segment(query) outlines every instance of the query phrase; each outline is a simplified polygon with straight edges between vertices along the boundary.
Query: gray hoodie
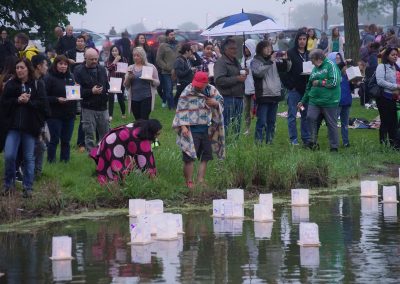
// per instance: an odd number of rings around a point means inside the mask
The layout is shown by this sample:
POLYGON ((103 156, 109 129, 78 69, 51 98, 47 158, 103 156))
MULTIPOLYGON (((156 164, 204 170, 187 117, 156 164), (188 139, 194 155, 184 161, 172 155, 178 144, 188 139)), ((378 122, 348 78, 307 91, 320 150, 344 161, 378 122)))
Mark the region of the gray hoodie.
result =
POLYGON ((245 81, 245 95, 253 95, 255 92, 254 82, 252 72, 250 66, 255 54, 257 42, 255 40, 251 39, 247 39, 245 42, 245 46, 247 47, 250 52, 250 57, 246 60, 244 54, 241 63, 242 68, 248 68, 249 72, 249 73, 245 81), (244 62, 246 61, 246 67, 244 63, 244 62))

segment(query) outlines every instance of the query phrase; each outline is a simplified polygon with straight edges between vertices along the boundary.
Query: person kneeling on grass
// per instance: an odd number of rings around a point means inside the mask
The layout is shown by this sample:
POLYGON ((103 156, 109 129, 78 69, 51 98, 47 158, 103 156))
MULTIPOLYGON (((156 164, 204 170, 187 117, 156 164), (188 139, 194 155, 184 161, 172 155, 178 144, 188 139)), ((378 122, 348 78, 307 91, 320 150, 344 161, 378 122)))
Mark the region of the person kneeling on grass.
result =
POLYGON ((94 159, 96 163, 96 170, 98 182, 102 185, 112 182, 123 182, 128 174, 137 169, 141 170, 148 173, 150 177, 155 177, 156 173, 155 159, 152 150, 152 143, 156 141, 160 133, 162 126, 158 120, 153 119, 147 120, 139 120, 133 123, 116 127, 106 134, 97 147, 93 148, 90 153, 90 157, 94 159))
POLYGON ((212 152, 215 152, 219 159, 225 159, 225 135, 223 121, 223 99, 215 87, 208 84, 208 76, 206 72, 197 72, 194 77, 192 83, 187 86, 182 93, 179 99, 172 127, 178 132, 177 143, 183 153, 184 168, 183 169, 187 187, 190 189, 194 187, 193 179, 194 161, 197 157, 201 162, 198 170, 197 179, 199 184, 204 184, 204 177, 206 172, 207 162, 213 159, 212 152))

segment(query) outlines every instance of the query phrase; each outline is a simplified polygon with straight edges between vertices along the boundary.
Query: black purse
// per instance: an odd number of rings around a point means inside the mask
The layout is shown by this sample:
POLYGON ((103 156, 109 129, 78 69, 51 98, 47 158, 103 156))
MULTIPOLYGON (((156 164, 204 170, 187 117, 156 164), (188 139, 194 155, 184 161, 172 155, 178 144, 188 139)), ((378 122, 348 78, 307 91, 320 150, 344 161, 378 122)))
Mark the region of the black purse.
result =
MULTIPOLYGON (((368 93, 371 97, 376 99, 382 97, 384 92, 384 89, 378 85, 376 78, 376 70, 374 73, 369 79, 367 83, 367 89, 368 93)), ((386 67, 384 64, 385 74, 385 80, 386 78, 386 67)))

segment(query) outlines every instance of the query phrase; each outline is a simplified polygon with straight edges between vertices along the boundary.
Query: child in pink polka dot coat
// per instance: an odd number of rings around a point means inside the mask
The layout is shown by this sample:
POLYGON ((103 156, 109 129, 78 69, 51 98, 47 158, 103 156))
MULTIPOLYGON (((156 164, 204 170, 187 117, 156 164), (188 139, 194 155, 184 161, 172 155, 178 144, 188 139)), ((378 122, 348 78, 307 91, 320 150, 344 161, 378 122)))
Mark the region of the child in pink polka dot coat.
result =
POLYGON ((156 174, 156 169, 154 157, 152 150, 151 145, 159 134, 162 128, 162 126, 158 120, 151 119, 149 120, 140 120, 130 124, 125 125, 112 129, 100 142, 98 146, 92 149, 90 155, 96 162, 96 169, 98 182, 103 185, 113 181, 122 182, 129 173, 136 169, 140 169, 146 172, 153 178, 156 174))

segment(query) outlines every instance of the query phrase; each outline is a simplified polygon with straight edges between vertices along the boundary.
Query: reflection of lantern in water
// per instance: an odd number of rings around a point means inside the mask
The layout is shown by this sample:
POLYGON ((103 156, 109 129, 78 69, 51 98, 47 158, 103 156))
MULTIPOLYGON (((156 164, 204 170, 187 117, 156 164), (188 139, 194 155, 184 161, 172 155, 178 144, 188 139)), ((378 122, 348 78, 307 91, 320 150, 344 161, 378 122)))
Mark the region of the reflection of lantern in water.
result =
MULTIPOLYGON (((397 204, 395 203, 384 203, 383 206, 383 213, 385 218, 390 217, 397 217, 397 204)), ((397 218, 395 218, 394 221, 397 221, 397 218)))
POLYGON ((273 226, 273 222, 254 222, 254 230, 255 238, 262 238, 260 239, 269 238, 267 239, 271 238, 272 230, 273 226))
POLYGON ((382 189, 383 195, 383 202, 386 203, 398 203, 397 198, 397 190, 396 186, 383 186, 383 191, 382 189))
POLYGON ((361 212, 364 213, 374 213, 378 212, 378 197, 372 197, 374 198, 366 197, 362 197, 361 200, 361 212))
POLYGON ((137 225, 131 229, 130 234, 131 237, 129 245, 130 244, 147 244, 152 242, 150 229, 149 227, 142 224, 139 224, 137 225))
POLYGON ((52 267, 53 279, 55 282, 60 281, 71 281, 72 279, 72 267, 71 260, 59 260, 55 261, 52 261, 52 267))
POLYGON ((301 246, 300 249, 300 262, 301 266, 310 267, 318 267, 320 263, 319 248, 320 247, 305 247, 301 246))
POLYGON ((300 207, 292 206, 292 221, 293 223, 308 222, 309 220, 309 207, 300 207))
POLYGON ((297 243, 301 246, 318 246, 320 245, 319 238, 318 225, 315 223, 309 223, 301 222, 300 225, 299 231, 300 239, 297 243))
POLYGON ((273 221, 273 211, 269 204, 254 204, 254 221, 257 222, 269 222, 273 221))
POLYGON ((365 180, 367 181, 361 181, 361 197, 373 197, 378 196, 378 182, 376 181, 371 181, 365 180))
POLYGON ((242 204, 244 203, 244 193, 243 189, 228 189, 227 192, 227 199, 230 200, 235 203, 242 204))
POLYGON ((243 226, 243 219, 235 219, 217 218, 213 218, 213 229, 215 234, 225 234, 240 235, 242 234, 243 226))
POLYGON ((309 204, 309 190, 307 189, 293 189, 292 188, 291 193, 292 206, 308 206, 309 204))
POLYGON ((131 262, 141 264, 147 264, 151 263, 151 252, 150 245, 132 245, 131 248, 131 262))
POLYGON ((59 236, 57 237, 53 237, 52 240, 52 255, 49 259, 56 260, 70 260, 74 258, 71 256, 72 246, 72 241, 71 237, 65 236, 59 236))
POLYGON ((145 214, 146 208, 146 200, 144 199, 130 199, 129 202, 129 216, 131 217, 135 217, 142 214, 145 214))

